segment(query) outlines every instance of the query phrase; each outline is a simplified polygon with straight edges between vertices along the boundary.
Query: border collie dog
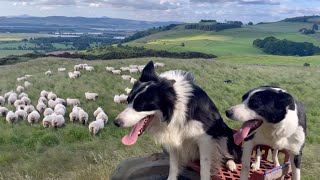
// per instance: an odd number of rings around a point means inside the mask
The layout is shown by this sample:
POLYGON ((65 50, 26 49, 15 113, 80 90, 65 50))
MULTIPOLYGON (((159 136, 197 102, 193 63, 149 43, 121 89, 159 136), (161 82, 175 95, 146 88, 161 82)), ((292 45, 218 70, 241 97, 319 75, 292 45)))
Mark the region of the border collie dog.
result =
POLYGON ((233 131, 225 123, 220 115, 216 106, 204 91, 195 84, 193 73, 179 70, 165 72, 159 75, 156 75, 153 62, 151 60, 143 70, 141 76, 138 81, 134 83, 132 91, 128 95, 128 104, 124 111, 120 113, 114 121, 114 124, 119 127, 132 127, 131 132, 122 138, 122 143, 126 145, 132 145, 137 141, 138 137, 146 131, 151 134, 157 143, 162 145, 168 152, 170 156, 169 161, 170 166, 168 179, 172 180, 177 179, 181 167, 185 166, 191 161, 200 160, 201 169, 200 171, 201 179, 209 180, 211 177, 211 170, 223 163, 231 170, 235 170, 236 166, 233 160, 241 158, 241 147, 234 144, 233 135, 233 131))
POLYGON ((244 122, 239 132, 234 135, 235 143, 239 144, 243 141, 242 169, 241 174, 241 180, 248 179, 250 167, 250 159, 252 150, 254 146, 259 144, 271 146, 274 150, 287 150, 290 155, 290 160, 293 173, 293 179, 296 180, 300 179, 300 170, 302 151, 305 143, 306 133, 306 116, 303 104, 294 98, 286 91, 278 87, 268 86, 262 86, 251 90, 242 97, 242 103, 231 108, 226 111, 227 117, 234 120, 244 122))

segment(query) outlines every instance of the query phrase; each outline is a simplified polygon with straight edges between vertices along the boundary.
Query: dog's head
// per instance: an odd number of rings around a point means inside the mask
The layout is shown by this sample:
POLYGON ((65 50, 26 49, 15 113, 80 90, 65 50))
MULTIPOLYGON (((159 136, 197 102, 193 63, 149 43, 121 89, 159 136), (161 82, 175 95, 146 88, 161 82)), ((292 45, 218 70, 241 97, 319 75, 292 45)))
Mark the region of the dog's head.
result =
POLYGON ((140 135, 152 125, 154 121, 163 121, 169 123, 173 113, 176 96, 173 86, 176 81, 163 78, 156 75, 153 62, 151 60, 145 67, 142 72, 141 76, 138 81, 135 82, 132 89, 127 98, 128 104, 125 110, 119 114, 115 120, 114 119, 114 124, 119 127, 133 127, 130 133, 121 139, 124 145, 131 145, 135 143, 140 135))
POLYGON ((237 105, 230 108, 226 111, 226 116, 233 120, 244 122, 239 132, 235 134, 235 143, 239 144, 247 137, 251 135, 264 123, 271 123, 276 124, 283 120, 286 116, 288 110, 294 110, 295 108, 294 98, 284 90, 280 88, 276 87, 268 86, 261 86, 250 91, 245 94, 242 98, 242 103, 237 105))

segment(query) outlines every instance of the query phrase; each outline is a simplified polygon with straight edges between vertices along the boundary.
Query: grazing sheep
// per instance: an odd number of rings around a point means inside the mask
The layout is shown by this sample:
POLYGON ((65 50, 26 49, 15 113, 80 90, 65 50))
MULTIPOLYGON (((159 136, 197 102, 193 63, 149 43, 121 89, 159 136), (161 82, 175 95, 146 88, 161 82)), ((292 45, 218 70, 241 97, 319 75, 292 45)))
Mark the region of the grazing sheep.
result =
POLYGON ((102 111, 103 112, 100 112, 96 118, 96 120, 101 119, 103 119, 105 124, 106 124, 108 120, 108 116, 102 111))
POLYGON ((129 71, 131 69, 128 67, 121 67, 120 70, 124 72, 125 71, 129 71))
POLYGON ((48 104, 48 100, 44 97, 40 97, 38 100, 38 103, 41 103, 48 104))
POLYGON ((51 123, 52 127, 57 128, 63 127, 65 124, 65 120, 63 116, 64 115, 58 115, 54 116, 54 117, 52 121, 52 125, 51 123))
POLYGON ((95 121, 94 121, 89 124, 89 132, 94 135, 96 135, 100 130, 104 128, 105 122, 104 124, 104 120, 100 119, 99 119, 95 121))
POLYGON ((93 93, 87 92, 86 91, 85 96, 87 100, 91 100, 95 101, 98 97, 98 94, 97 93, 93 93))
POLYGON ((14 113, 11 111, 9 111, 6 116, 6 120, 7 122, 12 124, 17 122, 18 120, 18 116, 14 113))
POLYGON ((16 108, 21 105, 25 105, 25 102, 22 100, 16 100, 14 103, 14 105, 16 108))
POLYGON ((27 105, 29 106, 25 106, 24 110, 28 113, 26 114, 29 114, 36 109, 34 107, 33 105, 27 105))
POLYGON ((66 103, 66 100, 61 98, 57 98, 56 101, 60 104, 64 105, 65 107, 66 103))
POLYGON ((22 105, 18 105, 16 108, 16 110, 20 110, 18 109, 23 110, 24 110, 26 106, 24 104, 22 105))
POLYGON ((79 111, 83 108, 76 106, 74 106, 72 110, 72 112, 75 112, 77 116, 79 113, 79 111))
POLYGON ((131 74, 136 73, 140 72, 139 71, 138 69, 130 69, 129 71, 131 74))
POLYGON ((43 97, 47 98, 49 93, 50 92, 48 92, 44 90, 42 90, 40 94, 41 97, 43 97))
POLYGON ((131 78, 131 76, 129 75, 123 75, 121 76, 123 80, 130 80, 131 78))
POLYGON ((5 98, 1 96, 0 97, 0 106, 3 106, 5 103, 5 98))
POLYGON ((65 72, 66 70, 66 68, 58 68, 58 72, 65 72))
POLYGON ((145 67, 145 65, 139 65, 138 68, 139 72, 142 72, 145 67))
POLYGON ((54 109, 55 107, 58 103, 58 102, 51 99, 48 101, 48 107, 54 109))
POLYGON ((55 110, 55 112, 57 115, 61 115, 64 116, 66 112, 63 108, 58 108, 60 109, 55 110))
POLYGON ((88 113, 87 113, 82 109, 80 110, 79 111, 78 118, 80 122, 84 125, 86 125, 88 122, 88 113))
POLYGON ((112 70, 112 73, 115 74, 120 75, 121 74, 121 70, 112 70))
POLYGON ((25 88, 27 89, 31 87, 32 85, 30 82, 26 81, 24 83, 25 88))
POLYGON ((37 123, 38 122, 40 118, 40 113, 39 115, 38 111, 33 111, 28 115, 27 119, 28 117, 28 122, 31 124, 37 123))
POLYGON ((47 115, 49 116, 45 116, 42 122, 43 126, 43 127, 48 128, 51 126, 53 118, 54 118, 54 115, 47 115))
POLYGON ((77 79, 79 77, 77 75, 72 72, 68 72, 68 75, 70 79, 77 79))
POLYGON ((6 99, 13 93, 15 92, 11 91, 6 93, 5 92, 4 98, 6 99))
POLYGON ((54 111, 57 111, 59 109, 64 109, 62 110, 66 111, 66 107, 62 104, 58 104, 54 107, 54 111))
POLYGON ((36 107, 37 110, 41 113, 43 113, 47 107, 46 106, 43 102, 39 102, 37 106, 36 107))
POLYGON ((13 103, 14 105, 14 103, 17 99, 17 94, 15 93, 11 93, 8 99, 8 103, 12 105, 13 103))
POLYGON ((68 98, 66 99, 67 103, 67 106, 72 106, 70 105, 75 106, 79 106, 80 105, 80 101, 77 99, 72 99, 68 98))
POLYGON ((101 112, 103 112, 103 109, 100 107, 98 107, 94 112, 94 114, 93 112, 94 117, 98 117, 96 116, 101 112))
POLYGON ((133 90, 127 87, 125 90, 126 93, 128 94, 133 90))
POLYGON ((46 77, 47 76, 51 76, 52 74, 53 73, 49 70, 45 72, 46 77))
POLYGON ((130 80, 131 85, 132 84, 134 84, 137 80, 138 79, 132 78, 130 80))
POLYGON ((5 107, 0 107, 0 115, 1 117, 5 117, 7 114, 8 113, 8 109, 5 107))
POLYGON ((31 100, 27 97, 22 97, 21 99, 24 103, 26 105, 30 105, 31 104, 31 100))
POLYGON ((28 97, 28 94, 24 93, 20 93, 22 94, 19 94, 18 98, 19 96, 19 99, 22 99, 24 97, 28 97))
POLYGON ((17 110, 16 110, 15 114, 17 115, 18 119, 19 121, 19 119, 24 120, 26 120, 28 115, 26 111, 24 110, 19 109, 17 110))
POLYGON ((164 67, 166 65, 163 63, 156 62, 154 65, 156 67, 164 67))
POLYGON ((18 83, 19 82, 26 81, 27 79, 27 77, 19 77, 21 78, 17 78, 18 83))
POLYGON ((138 69, 139 66, 137 65, 129 65, 129 68, 132 69, 138 69))
POLYGON ((73 111, 69 114, 70 122, 74 122, 73 123, 77 121, 78 121, 78 114, 75 112, 73 111))
POLYGON ((109 71, 111 72, 116 69, 113 67, 107 67, 109 66, 105 67, 106 71, 109 71))
POLYGON ((57 97, 58 96, 54 93, 52 92, 49 92, 47 97, 49 101, 50 100, 55 100, 57 97))
POLYGON ((44 116, 48 116, 54 113, 53 109, 49 108, 46 108, 43 114, 44 116))
POLYGON ((114 100, 114 102, 118 104, 123 103, 127 103, 127 97, 129 96, 122 94, 119 96, 120 95, 115 95, 114 100))
POLYGON ((83 67, 80 65, 75 65, 74 67, 74 71, 78 71, 83 67))
POLYGON ((94 67, 90 66, 87 66, 86 65, 85 70, 90 72, 95 70, 94 67))
POLYGON ((75 74, 77 78, 79 78, 81 74, 81 72, 79 71, 74 71, 73 74, 75 74))
POLYGON ((27 78, 33 77, 31 76, 33 75, 28 75, 28 74, 24 76, 27 78))
POLYGON ((119 95, 115 95, 114 98, 114 102, 118 104, 122 103, 120 101, 120 96, 119 95))
POLYGON ((23 88, 25 87, 19 86, 16 88, 16 92, 20 94, 20 93, 24 92, 25 89, 23 88))

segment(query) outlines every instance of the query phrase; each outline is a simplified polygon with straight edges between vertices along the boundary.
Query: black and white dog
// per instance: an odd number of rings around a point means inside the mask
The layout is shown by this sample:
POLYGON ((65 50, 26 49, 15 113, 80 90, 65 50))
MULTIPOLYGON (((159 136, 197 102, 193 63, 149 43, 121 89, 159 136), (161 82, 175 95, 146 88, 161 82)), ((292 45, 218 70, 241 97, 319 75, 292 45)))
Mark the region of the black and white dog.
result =
POLYGON ((250 158, 253 146, 261 144, 270 146, 276 150, 287 150, 290 154, 290 161, 292 166, 293 176, 294 180, 300 179, 300 168, 302 152, 305 143, 306 133, 306 115, 304 109, 303 104, 294 98, 284 90, 278 87, 268 86, 262 86, 251 90, 242 97, 242 103, 231 108, 226 111, 226 115, 231 119, 244 122, 239 132, 235 134, 234 138, 237 145, 243 142, 243 150, 242 163, 241 180, 248 179, 250 167, 250 158))
POLYGON ((201 170, 200 174, 202 179, 209 180, 211 176, 211 167, 217 167, 220 163, 224 163, 231 170, 235 170, 236 166, 234 160, 241 157, 241 148, 234 144, 233 135, 233 131, 225 123, 220 115, 216 106, 204 91, 195 84, 193 74, 189 72, 178 70, 165 72, 159 75, 156 75, 152 60, 145 67, 139 80, 133 85, 133 89, 128 96, 128 104, 125 110, 118 115, 114 122, 117 127, 133 127, 130 133, 122 138, 122 143, 126 145, 133 145, 141 134, 146 131, 152 135, 157 143, 161 144, 169 152, 170 158, 170 167, 168 179, 172 180, 177 179, 181 167, 186 165, 191 161, 196 160, 200 160, 201 170))

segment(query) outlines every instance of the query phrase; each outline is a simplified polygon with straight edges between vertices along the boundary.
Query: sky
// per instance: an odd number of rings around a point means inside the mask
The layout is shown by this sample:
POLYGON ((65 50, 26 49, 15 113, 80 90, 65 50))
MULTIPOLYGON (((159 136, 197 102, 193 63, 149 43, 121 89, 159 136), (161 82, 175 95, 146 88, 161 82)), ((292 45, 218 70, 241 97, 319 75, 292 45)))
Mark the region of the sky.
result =
POLYGON ((191 22, 196 22, 202 19, 214 19, 222 22, 226 20, 239 20, 245 22, 264 22, 277 21, 289 17, 308 15, 320 15, 320 0, 19 0, 0 0, 0 16, 17 16, 21 15, 38 16, 71 16, 94 17, 106 17, 141 20, 154 21, 168 21, 191 22))

